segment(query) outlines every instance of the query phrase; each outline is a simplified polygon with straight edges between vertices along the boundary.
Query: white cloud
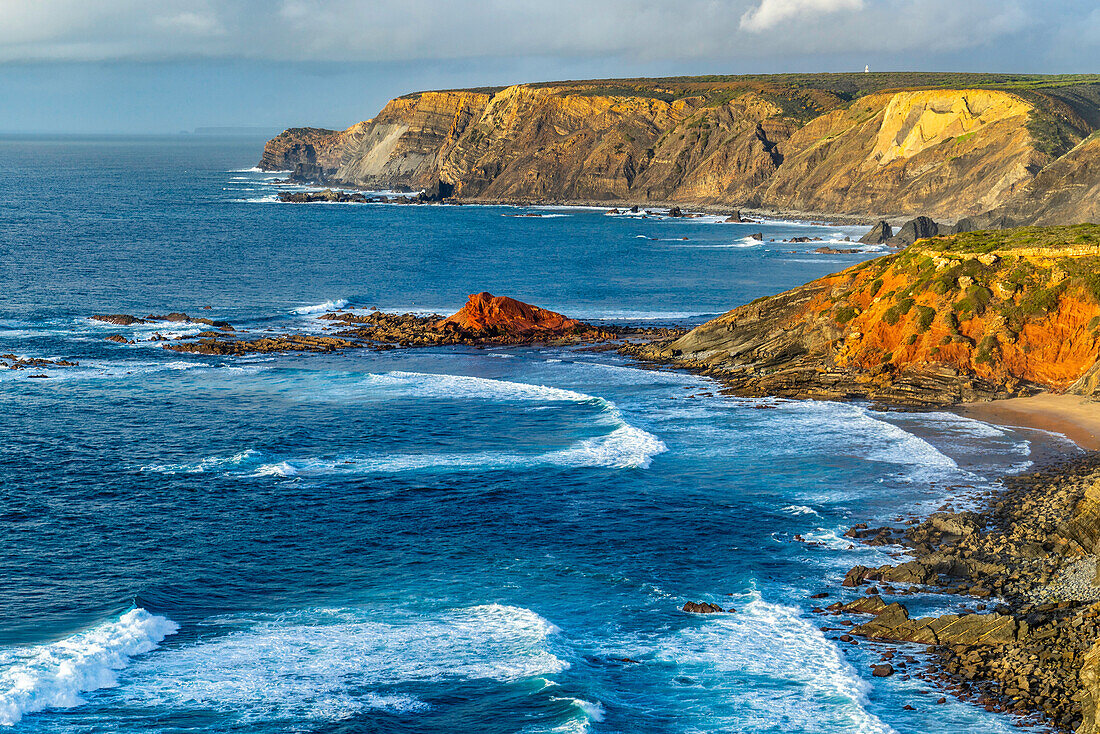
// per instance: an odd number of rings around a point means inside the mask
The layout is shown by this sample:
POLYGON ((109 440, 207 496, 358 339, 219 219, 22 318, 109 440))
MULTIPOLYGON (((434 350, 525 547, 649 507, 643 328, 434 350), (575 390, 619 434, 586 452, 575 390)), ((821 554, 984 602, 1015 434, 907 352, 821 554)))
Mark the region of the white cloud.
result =
POLYGON ((745 12, 741 17, 739 25, 742 29, 754 32, 764 31, 791 20, 802 20, 808 17, 843 11, 854 11, 864 9, 863 0, 761 0, 760 5, 745 12))
POLYGON ((155 21, 158 26, 167 29, 195 35, 224 35, 226 31, 217 18, 208 13, 182 12, 177 14, 157 17, 155 21))
POLYGON ((738 59, 774 58, 789 67, 789 59, 809 55, 850 59, 855 52, 888 55, 895 69, 929 62, 928 52, 962 54, 974 49, 971 66, 978 69, 993 54, 1013 54, 1026 71, 1033 58, 1048 58, 1052 48, 1078 49, 1078 58, 1096 44, 1095 23, 1082 23, 1095 9, 1095 0, 1059 0, 1055 7, 1041 0, 639 0, 210 0, 0 0, 0 62, 41 61, 93 61, 213 58, 301 62, 457 61, 476 58, 620 59, 629 62, 697 62, 701 70, 738 72, 738 59))

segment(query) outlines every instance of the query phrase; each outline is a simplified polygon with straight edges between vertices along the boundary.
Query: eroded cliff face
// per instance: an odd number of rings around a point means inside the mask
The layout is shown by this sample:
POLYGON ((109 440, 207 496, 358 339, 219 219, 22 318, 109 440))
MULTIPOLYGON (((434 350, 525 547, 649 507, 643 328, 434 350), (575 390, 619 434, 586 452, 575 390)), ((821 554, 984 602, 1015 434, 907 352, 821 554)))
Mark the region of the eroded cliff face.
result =
POLYGON ((938 90, 869 95, 847 108, 829 113, 804 126, 778 148, 784 162, 760 197, 763 204, 783 209, 848 213, 879 212, 921 212, 934 217, 957 217, 982 213, 1004 202, 1016 186, 1028 180, 1051 159, 1035 148, 1027 126, 1034 106, 1007 92, 980 90, 938 90))
POLYGON ((269 142, 260 167, 290 169, 297 163, 320 165, 332 182, 374 188, 404 185, 423 188, 440 181, 454 186, 455 197, 475 201, 595 201, 765 207, 791 211, 878 215, 926 215, 950 219, 998 210, 1018 221, 1083 221, 1100 217, 1095 200, 1100 184, 1097 139, 1077 145, 1100 121, 1100 94, 1077 94, 1070 104, 1044 93, 989 88, 901 89, 858 94, 828 75, 809 75, 798 84, 746 78, 733 81, 651 80, 651 84, 592 82, 513 86, 497 90, 464 90, 420 93, 392 100, 376 118, 339 132, 303 128, 291 129, 269 142))
POLYGON ((740 394, 822 398, 868 398, 907 404, 945 404, 1026 394, 1043 389, 1092 393, 1100 350, 1100 225, 1082 225, 1074 227, 1027 228, 922 240, 898 254, 865 263, 779 295, 737 308, 672 342, 639 348, 638 355, 705 371, 722 379, 740 394))

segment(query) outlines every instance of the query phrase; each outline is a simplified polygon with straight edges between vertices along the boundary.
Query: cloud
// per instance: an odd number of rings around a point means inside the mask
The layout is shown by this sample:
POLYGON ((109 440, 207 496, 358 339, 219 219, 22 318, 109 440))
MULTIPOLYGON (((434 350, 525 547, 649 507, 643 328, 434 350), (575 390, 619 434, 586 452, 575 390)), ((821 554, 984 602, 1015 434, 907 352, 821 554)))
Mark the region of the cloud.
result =
POLYGON ((208 13, 182 12, 177 14, 159 17, 155 19, 156 24, 162 28, 174 31, 197 35, 224 35, 226 31, 217 18, 208 13))
POLYGON ((753 32, 761 32, 793 19, 804 19, 809 16, 815 16, 842 11, 854 11, 863 9, 864 5, 863 0, 761 0, 760 5, 747 11, 741 16, 739 28, 753 32))
POLYGON ((204 59, 352 63, 397 62, 461 62, 473 59, 516 59, 592 60, 594 66, 607 58, 639 64, 694 64, 702 71, 733 71, 773 58, 777 68, 791 68, 791 58, 850 59, 873 53, 896 69, 938 63, 930 54, 950 54, 952 64, 971 58, 970 68, 979 68, 991 58, 1013 57, 1019 70, 1033 69, 1061 49, 1076 49, 1075 69, 1088 63, 1086 50, 1097 46, 1095 22, 1081 22, 1095 10, 1095 0, 965 0, 579 0, 287 0, 0 0, 0 63, 46 61, 92 62, 204 59))

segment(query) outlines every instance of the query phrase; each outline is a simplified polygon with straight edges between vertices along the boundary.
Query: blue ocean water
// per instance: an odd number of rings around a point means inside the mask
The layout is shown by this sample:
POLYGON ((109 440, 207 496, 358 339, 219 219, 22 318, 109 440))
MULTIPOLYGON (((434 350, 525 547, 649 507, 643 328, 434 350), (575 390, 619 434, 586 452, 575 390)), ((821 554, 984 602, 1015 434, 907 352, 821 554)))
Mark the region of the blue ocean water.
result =
MULTIPOLYGON (((620 323, 689 324, 875 255, 818 255, 810 244, 780 243, 794 235, 855 239, 863 228, 610 216, 598 209, 294 205, 272 202, 276 175, 249 170, 263 141, 177 137, 136 139, 0 138, 0 304, 0 354, 76 360, 79 367, 0 371, 0 724, 16 732, 903 732, 1018 731, 1011 722, 959 701, 934 705, 940 693, 915 677, 871 678, 880 649, 839 644, 808 596, 821 590, 844 599, 839 580, 850 565, 886 563, 892 550, 854 547, 841 536, 852 523, 896 520, 932 511, 948 498, 980 492, 1005 473, 1027 465, 1036 436, 945 413, 882 412, 863 405, 730 398, 697 376, 644 368, 614 354, 573 348, 433 349, 223 358, 167 353, 158 342, 111 343, 108 333, 139 339, 197 333, 201 324, 119 327, 88 320, 94 313, 188 311, 251 331, 324 328, 317 316, 338 307, 453 312, 475 291, 511 295, 574 316, 620 323), (686 600, 715 602, 735 613, 700 616, 679 611, 686 600)), ((917 612, 948 608, 959 601, 929 596, 911 600, 917 612)))

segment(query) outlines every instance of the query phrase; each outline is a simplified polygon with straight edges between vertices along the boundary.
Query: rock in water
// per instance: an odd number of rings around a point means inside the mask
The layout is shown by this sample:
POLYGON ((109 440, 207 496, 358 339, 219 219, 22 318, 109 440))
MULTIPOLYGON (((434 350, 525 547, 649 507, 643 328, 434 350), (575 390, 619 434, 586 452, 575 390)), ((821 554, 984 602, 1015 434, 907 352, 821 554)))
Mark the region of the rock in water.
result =
POLYGON ((918 240, 938 236, 940 227, 930 217, 920 216, 908 222, 901 228, 896 236, 889 238, 887 244, 898 247, 904 247, 912 244, 918 240))
POLYGON ((725 611, 720 606, 704 602, 698 603, 692 602, 688 602, 683 606, 682 611, 690 613, 706 614, 715 613, 721 613, 725 611))
POLYGON ((885 244, 893 235, 893 231, 891 225, 884 220, 880 220, 872 229, 869 233, 860 238, 859 242, 865 244, 885 244))
POLYGON ((728 223, 739 223, 743 222, 740 211, 735 211, 724 221, 728 223))
POLYGON ((566 334, 586 327, 583 323, 560 314, 507 297, 496 297, 486 291, 472 296, 460 311, 442 321, 440 325, 452 324, 464 331, 486 333, 497 333, 523 337, 534 336, 556 336, 566 334))

